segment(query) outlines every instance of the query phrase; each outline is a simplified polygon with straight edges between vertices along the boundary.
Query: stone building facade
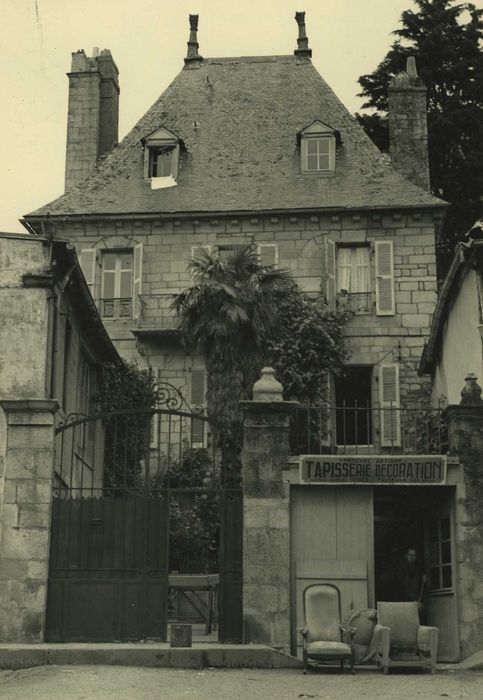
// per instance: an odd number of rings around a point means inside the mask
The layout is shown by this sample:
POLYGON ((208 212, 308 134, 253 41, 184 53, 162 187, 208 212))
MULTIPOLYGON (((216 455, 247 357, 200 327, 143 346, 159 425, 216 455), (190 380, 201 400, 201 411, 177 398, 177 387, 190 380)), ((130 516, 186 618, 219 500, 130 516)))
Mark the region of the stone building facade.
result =
MULTIPOLYGON (((428 391, 429 378, 418 375, 418 362, 428 337, 436 300, 435 232, 447 206, 428 192, 424 88, 412 61, 392 82, 390 99, 391 163, 379 152, 311 64, 303 17, 298 12, 299 37, 294 55, 203 59, 198 51, 197 20, 193 15, 185 66, 163 94, 119 144, 108 150, 117 132, 117 70, 108 51, 88 57, 82 52, 74 53, 70 83, 66 194, 23 219, 28 231, 71 242, 76 247, 87 282, 106 329, 120 354, 179 387, 189 403, 203 402, 205 383, 202 361, 183 350, 171 306, 175 295, 191 283, 186 261, 202 247, 223 256, 238 246, 257 245, 262 262, 290 268, 303 290, 332 304, 348 306, 355 312, 343 331, 351 351, 346 378, 330 381, 330 399, 333 409, 326 452, 332 455, 351 452, 387 457, 394 453, 417 460, 416 447, 404 444, 400 423, 383 423, 388 412, 397 419, 428 391), (336 420, 340 405, 366 409, 371 417, 362 431, 345 434, 336 420), (85 143, 78 138, 85 127, 85 143)), ((288 419, 266 416, 255 406, 246 433, 261 453, 260 462, 288 482, 266 501, 259 484, 248 478, 245 506, 246 638, 296 650, 295 631, 302 613, 301 591, 308 581, 331 580, 341 587, 343 613, 377 603, 379 568, 395 547, 417 543, 433 576, 429 616, 442 629, 441 657, 450 660, 471 652, 479 643, 464 577, 469 573, 454 544, 464 538, 464 511, 455 507, 464 477, 456 460, 448 461, 444 480, 437 483, 393 483, 312 486, 302 483, 295 465, 277 453, 270 462, 261 445, 272 422, 279 432, 288 419), (270 612, 266 626, 253 623, 264 611, 257 608, 260 590, 254 587, 261 569, 270 612), (273 542, 284 548, 274 560, 273 542), (442 553, 434 564, 434 551, 442 553)))

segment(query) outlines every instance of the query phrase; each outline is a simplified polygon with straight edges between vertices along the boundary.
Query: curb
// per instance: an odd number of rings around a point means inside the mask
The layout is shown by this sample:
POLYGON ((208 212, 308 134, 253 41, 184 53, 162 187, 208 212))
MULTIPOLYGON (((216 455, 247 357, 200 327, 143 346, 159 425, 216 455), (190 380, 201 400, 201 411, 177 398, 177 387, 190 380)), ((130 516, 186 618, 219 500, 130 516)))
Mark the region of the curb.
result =
POLYGON ((16 670, 38 666, 53 665, 106 665, 147 667, 200 669, 208 667, 219 668, 302 668, 301 661, 287 654, 262 645, 199 645, 189 648, 172 648, 167 645, 130 645, 114 644, 102 645, 50 644, 28 645, 12 645, 0 644, 0 669, 16 670))

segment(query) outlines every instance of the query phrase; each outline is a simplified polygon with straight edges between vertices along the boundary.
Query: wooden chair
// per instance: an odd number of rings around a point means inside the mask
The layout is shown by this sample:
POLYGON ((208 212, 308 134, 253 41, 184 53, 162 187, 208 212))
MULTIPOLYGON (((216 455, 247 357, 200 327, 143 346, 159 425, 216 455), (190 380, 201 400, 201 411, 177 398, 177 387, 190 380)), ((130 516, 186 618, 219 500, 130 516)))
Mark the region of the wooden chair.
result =
POLYGON ((353 671, 354 657, 351 639, 354 630, 342 627, 341 622, 340 591, 336 587, 330 584, 314 584, 309 586, 304 590, 303 597, 304 625, 300 630, 302 636, 304 673, 308 671, 310 661, 319 664, 331 661, 339 662, 341 670, 343 670, 345 660, 349 660, 351 671, 353 671))
POLYGON ((438 628, 420 625, 419 616, 419 606, 417 602, 377 602, 378 624, 374 631, 374 649, 377 663, 382 666, 384 673, 387 674, 390 667, 412 667, 417 666, 429 669, 433 674, 436 669, 438 638, 439 632, 438 628))

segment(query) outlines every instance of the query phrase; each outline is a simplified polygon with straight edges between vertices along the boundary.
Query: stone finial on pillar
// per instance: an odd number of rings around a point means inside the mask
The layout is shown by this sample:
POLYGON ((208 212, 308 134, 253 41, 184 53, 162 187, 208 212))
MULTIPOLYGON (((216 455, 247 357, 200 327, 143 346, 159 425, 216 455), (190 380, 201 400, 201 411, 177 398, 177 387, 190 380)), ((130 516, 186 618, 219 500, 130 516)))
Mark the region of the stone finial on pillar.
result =
POLYGON ((483 404, 483 400, 481 397, 482 389, 477 382, 477 376, 470 372, 465 378, 465 384, 461 392, 461 396, 460 405, 465 406, 478 406, 483 404))
POLYGON ((283 400, 283 389, 282 385, 275 377, 275 371, 270 367, 264 367, 261 371, 262 377, 253 385, 253 401, 265 401, 269 402, 273 401, 277 402, 283 400))
POLYGON ((298 25, 299 35, 297 41, 297 48, 294 52, 295 55, 301 57, 306 57, 310 58, 312 55, 312 51, 308 45, 308 39, 306 34, 305 19, 305 12, 296 12, 295 17, 296 21, 298 25))
POLYGON ((198 21, 199 15, 195 15, 189 14, 190 31, 190 35, 189 40, 187 44, 188 46, 187 55, 185 59, 185 65, 189 66, 198 63, 203 60, 202 56, 198 54, 199 44, 197 38, 198 25, 198 21))

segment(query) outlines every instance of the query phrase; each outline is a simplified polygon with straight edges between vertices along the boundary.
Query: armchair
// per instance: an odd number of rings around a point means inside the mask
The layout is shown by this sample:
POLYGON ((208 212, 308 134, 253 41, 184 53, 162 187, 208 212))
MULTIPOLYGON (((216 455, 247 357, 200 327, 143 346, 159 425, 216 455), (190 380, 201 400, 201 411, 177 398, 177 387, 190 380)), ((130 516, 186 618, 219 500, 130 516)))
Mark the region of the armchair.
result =
POLYGON ((350 667, 353 672, 354 656, 351 644, 351 639, 354 629, 341 627, 340 591, 336 587, 330 584, 312 584, 305 589, 303 595, 304 627, 299 630, 302 636, 304 673, 308 670, 310 661, 317 663, 332 661, 340 662, 340 667, 343 671, 345 659, 350 660, 350 667))
POLYGON ((419 620, 419 606, 417 602, 377 602, 378 622, 374 630, 372 647, 373 646, 377 663, 383 667, 384 674, 388 673, 389 667, 396 666, 418 666, 430 669, 431 673, 435 673, 439 630, 435 627, 421 626, 419 620))

